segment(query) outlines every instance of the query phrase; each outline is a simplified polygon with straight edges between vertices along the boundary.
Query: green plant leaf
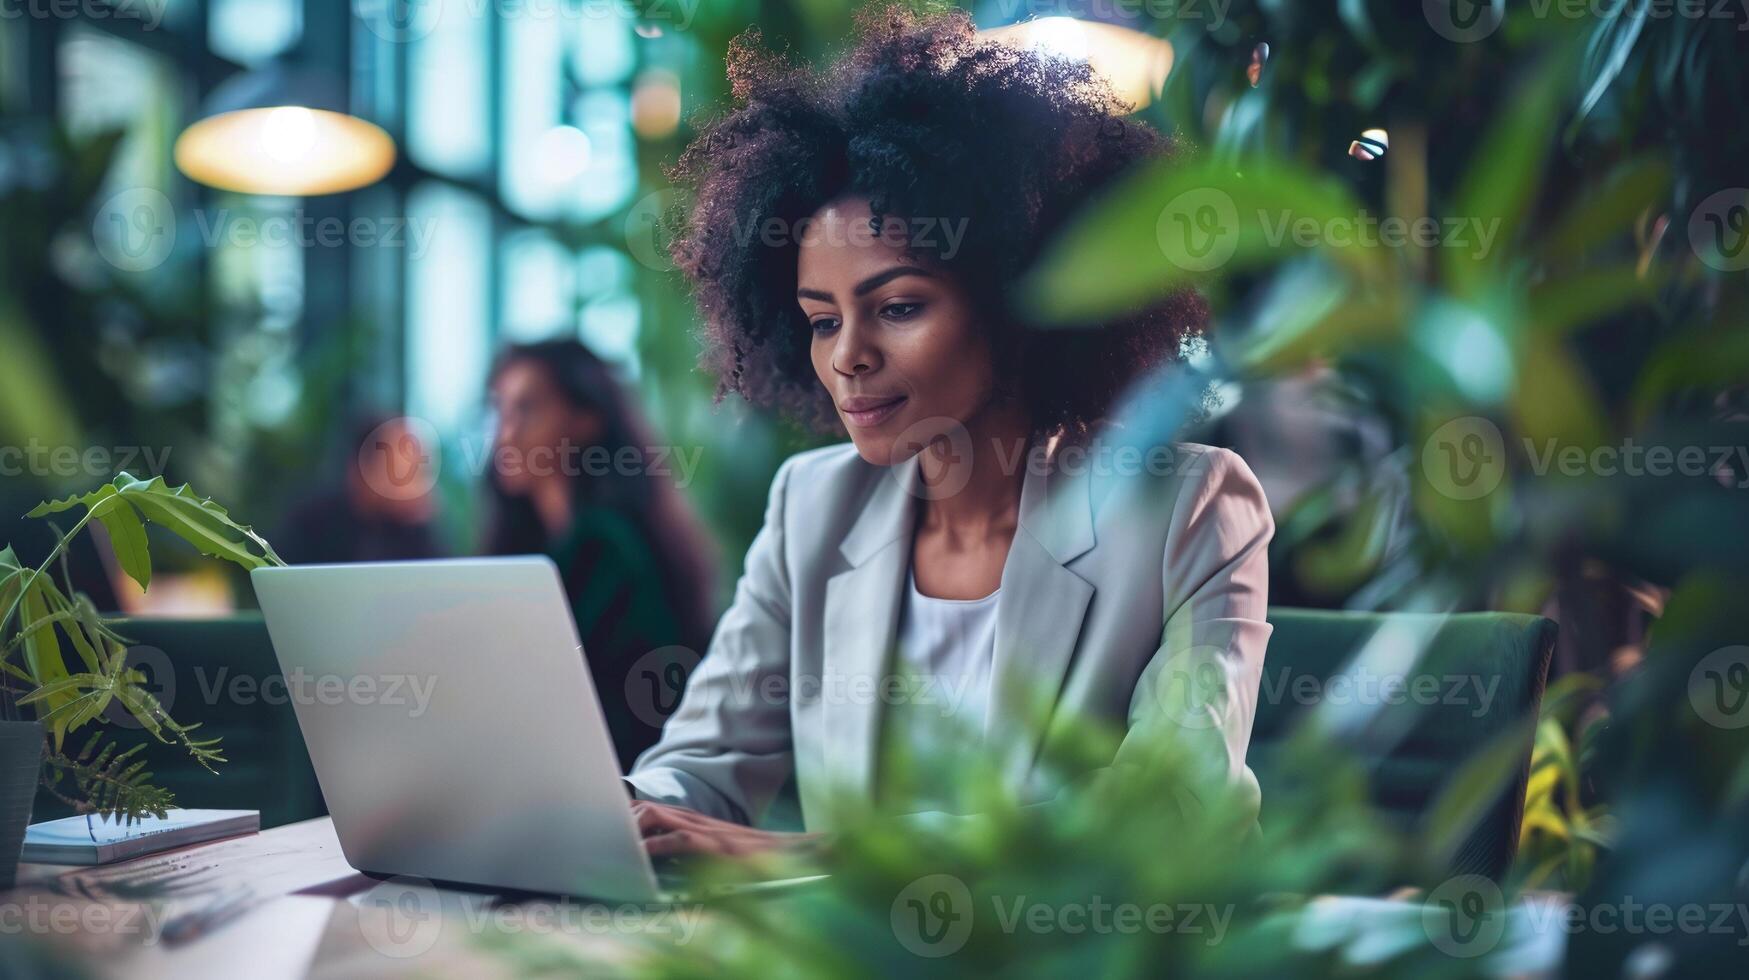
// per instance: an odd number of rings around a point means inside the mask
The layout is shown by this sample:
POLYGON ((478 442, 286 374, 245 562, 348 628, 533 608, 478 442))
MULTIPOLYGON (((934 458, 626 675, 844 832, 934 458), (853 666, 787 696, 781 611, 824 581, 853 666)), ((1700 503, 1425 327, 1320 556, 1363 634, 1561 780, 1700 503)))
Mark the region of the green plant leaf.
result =
POLYGON ((144 689, 145 676, 136 670, 123 672, 114 688, 114 696, 146 730, 161 741, 168 741, 161 732, 161 724, 166 716, 159 702, 150 692, 144 689))
MULTIPOLYGON (((142 519, 163 526, 206 555, 225 559, 249 569, 271 564, 285 564, 266 541, 247 526, 235 523, 221 505, 195 494, 187 484, 171 489, 161 476, 142 481, 125 472, 92 492, 40 504, 26 515, 39 518, 83 505, 100 520, 113 508, 131 505, 142 519), (251 545, 261 550, 257 555, 251 545)), ((121 537, 112 537, 112 544, 125 570, 144 586, 144 581, 137 571, 149 578, 149 556, 145 550, 143 528, 136 538, 124 517, 121 537)))
MULTIPOLYGON (((57 633, 52 627, 30 632, 24 643, 26 669, 36 685, 47 688, 68 677, 57 633)), ((26 588, 21 607, 23 624, 30 624, 49 615, 48 606, 38 586, 46 581, 41 575, 26 588)), ((65 719, 51 719, 57 709, 75 696, 69 692, 58 692, 43 698, 47 703, 47 714, 40 716, 48 726, 56 748, 60 747, 66 730, 65 719)))
POLYGON ((1464 300, 1477 301, 1488 287, 1499 280, 1495 269, 1511 254, 1520 224, 1527 216, 1548 155, 1555 142, 1554 124, 1566 90, 1564 82, 1570 77, 1571 49, 1564 49, 1555 57, 1549 57, 1528 76, 1519 80, 1518 97, 1511 99, 1472 157, 1448 214, 1473 221, 1496 223, 1489 254, 1478 256, 1466 249, 1442 249, 1443 271, 1453 293, 1464 300))
POLYGON ((1610 236, 1630 227, 1640 214, 1661 202, 1669 189, 1671 172, 1668 162, 1660 155, 1650 155, 1628 160, 1595 185, 1576 192, 1570 205, 1543 240, 1540 251, 1549 259, 1572 258, 1592 248, 1607 245, 1610 236))
POLYGON ((1597 72, 1580 105, 1572 124, 1576 128, 1598 103, 1622 71, 1651 11, 1652 3, 1622 1, 1606 14, 1591 42, 1587 58, 1588 67, 1595 66, 1597 72))
POLYGON ((118 490, 119 476, 116 483, 104 484, 89 492, 82 494, 74 494, 61 499, 41 502, 25 514, 29 518, 41 518, 82 506, 89 511, 99 511, 99 507, 106 509, 115 503, 103 503, 114 498, 118 490))
POLYGON ((1520 353, 1520 369, 1523 377, 1536 379, 1536 383, 1517 385, 1512 396, 1512 413, 1518 434, 1541 447, 1547 442, 1591 448, 1603 439, 1606 418, 1590 378, 1570 351, 1556 339, 1538 334, 1526 338, 1520 353))
POLYGON ((41 686, 19 698, 18 704, 33 704, 41 701, 58 702, 58 706, 49 709, 43 718, 69 710, 79 700, 87 697, 112 691, 115 685, 114 679, 95 673, 80 673, 66 676, 41 686))
POLYGON ((50 445, 75 445, 80 440, 74 420, 78 417, 57 379, 53 358, 40 339, 48 335, 0 296, 0 349, 6 352, 0 359, 0 444, 22 446, 32 439, 50 445))
POLYGON ((87 618, 95 619, 96 613, 88 601, 80 601, 83 597, 71 599, 61 593, 50 578, 45 576, 40 583, 51 610, 50 618, 61 624, 62 630, 70 640, 88 671, 95 672, 101 670, 101 660, 96 651, 96 647, 102 640, 87 636, 87 618))
POLYGON ((1290 258, 1310 246, 1363 278, 1374 279, 1385 267, 1385 253, 1353 236, 1324 234, 1324 228, 1353 228, 1365 209, 1340 182, 1293 165, 1259 159, 1238 164, 1207 158, 1190 162, 1170 161, 1148 166, 1127 177, 1078 216, 1055 239, 1021 285, 1022 293, 1043 324, 1059 325, 1101 319, 1133 310, 1182 288, 1214 277, 1290 258))
POLYGON ((205 554, 229 560, 247 569, 284 563, 267 542, 247 526, 235 523, 223 507, 209 499, 197 496, 187 484, 171 489, 160 476, 142 482, 123 472, 115 481, 118 493, 141 512, 145 518, 170 530, 205 554), (259 547, 266 557, 253 553, 249 548, 250 542, 259 547))
POLYGON ((151 574, 151 562, 147 538, 143 524, 137 514, 131 507, 119 506, 100 511, 98 518, 109 534, 111 547, 123 571, 144 590, 148 588, 151 574))
POLYGON ((1632 304, 1650 302, 1664 284, 1666 277, 1661 268, 1653 267, 1642 277, 1632 263, 1595 268, 1538 283, 1529 290, 1526 327, 1530 330, 1558 337, 1632 304))

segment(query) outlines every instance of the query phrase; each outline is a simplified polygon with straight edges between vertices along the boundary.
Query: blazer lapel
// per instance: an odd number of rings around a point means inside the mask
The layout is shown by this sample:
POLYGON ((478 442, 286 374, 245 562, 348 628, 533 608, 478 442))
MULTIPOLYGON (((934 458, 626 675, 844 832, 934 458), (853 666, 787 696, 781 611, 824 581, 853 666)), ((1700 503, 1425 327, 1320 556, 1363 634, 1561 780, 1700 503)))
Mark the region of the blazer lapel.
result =
MULTIPOLYGON (((1002 575, 985 734, 1011 783, 1019 790, 1033 765, 1095 591, 1092 585, 1064 565, 1094 547, 1091 497, 1087 479, 1036 473, 1030 467, 1024 479, 1018 526, 1002 575)), ((873 800, 882 710, 878 692, 881 679, 894 669, 895 640, 909 566, 916 502, 922 492, 916 456, 882 474, 839 550, 852 567, 827 580, 822 687, 826 756, 834 786, 857 797, 873 800)))
POLYGON ((1072 660, 1081 627, 1096 589, 1065 565, 1094 546, 1090 485, 1087 478, 1038 473, 1029 468, 1023 485, 1019 524, 1002 573, 989 706, 985 724, 986 737, 1012 787, 1022 789, 1038 754, 1063 681, 1072 660))
POLYGON ((880 679, 892 670, 897 626, 906 582, 920 473, 917 457, 882 472, 855 524, 839 546, 851 568, 827 580, 825 609, 822 692, 827 761, 835 788, 865 799, 873 799, 881 714, 880 679))

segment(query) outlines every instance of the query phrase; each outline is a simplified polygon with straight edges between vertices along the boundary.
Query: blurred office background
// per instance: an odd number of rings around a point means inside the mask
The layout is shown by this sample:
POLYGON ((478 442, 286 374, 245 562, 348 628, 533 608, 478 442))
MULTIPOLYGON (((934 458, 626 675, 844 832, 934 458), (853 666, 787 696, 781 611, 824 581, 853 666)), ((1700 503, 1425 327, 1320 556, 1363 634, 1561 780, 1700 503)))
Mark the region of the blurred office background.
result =
MULTIPOLYGON (((816 59, 848 35, 854 0, 90 0, 43 2, 8 5, 0 35, 0 444, 29 454, 0 483, 0 538, 42 554, 49 529, 14 519, 36 499, 88 489, 122 467, 191 484, 273 536, 325 489, 343 485, 369 421, 412 416, 435 465, 431 547, 450 554, 479 550, 490 425, 484 387, 493 353, 508 342, 575 336, 615 365, 666 443, 697 457, 684 489, 718 541, 720 599, 760 519, 769 477, 784 455, 819 440, 732 399, 715 405, 713 380, 697 372, 692 308, 660 247, 669 194, 662 169, 690 138, 693 114, 724 105, 723 57, 731 38, 756 24, 772 46, 816 59), (198 124, 247 97, 266 105, 325 105, 380 128, 393 145, 392 163, 368 145, 339 152, 306 113, 267 118, 250 139, 222 136, 178 166, 177 147, 198 124), (223 189, 247 149, 244 182, 366 175, 345 193, 247 193, 223 189)), ((1297 252, 1268 269, 1234 268, 1210 289, 1222 334, 1277 351, 1224 374, 1216 410, 1190 437, 1236 446, 1260 473, 1278 516, 1271 595, 1279 604, 1374 608, 1586 608, 1589 635, 1563 616, 1563 663, 1594 668, 1636 643, 1661 594, 1642 574, 1561 542, 1599 531, 1588 510, 1567 504, 1472 507, 1429 492, 1418 473, 1430 412, 1517 419, 1530 432, 1582 443, 1643 424, 1646 406, 1675 392, 1712 420, 1730 416, 1732 345, 1706 347, 1740 294, 1726 267, 1690 256, 1673 227, 1741 161, 1715 119, 1742 84, 1731 25, 1677 20, 1636 26, 1618 17, 1520 20, 1483 43, 1458 43, 1419 12, 1380 2, 1209 6, 985 0, 968 5, 986 30, 1061 13, 1030 39, 1082 57, 1124 48, 1113 62, 1141 80, 1140 117, 1216 154, 1266 153, 1342 183, 1369 213, 1440 213, 1465 186, 1507 185, 1543 170, 1540 144, 1489 139, 1523 107, 1539 55, 1569 41, 1587 52, 1564 99, 1582 104, 1544 187, 1518 187, 1510 201, 1545 229, 1588 193, 1622 203, 1594 213, 1600 223, 1560 309, 1513 312, 1524 291, 1474 297, 1418 249, 1388 256, 1404 301, 1384 342, 1339 360, 1307 355, 1302 332, 1320 315, 1337 347, 1380 340, 1366 309, 1337 308, 1340 264, 1297 252), (1524 323, 1550 314, 1574 319, 1556 346, 1524 346, 1524 323), (1646 303, 1661 261, 1683 270, 1658 308, 1646 303), (1460 308, 1510 311, 1472 331, 1449 314, 1460 308), (1526 545, 1522 513, 1568 522, 1526 545), (1665 352, 1676 368, 1635 376, 1690 327, 1692 346, 1665 352), (1131 34, 1082 32, 1096 21, 1131 34)), ((106 607, 181 612, 249 604, 238 579, 186 555, 191 580, 164 573, 148 599, 91 567, 99 552, 83 544, 81 584, 106 607)), ((1538 269, 1542 254, 1501 249, 1487 259, 1500 269, 1538 269)), ((1123 253, 1123 281, 1145 281, 1162 257, 1123 253)), ((1543 479, 1528 485, 1557 499, 1567 485, 1543 479)))
MULTIPOLYGON (((848 5, 817 0, 633 3, 569 0, 536 3, 259 0, 173 0, 107 4, 94 0, 53 15, 0 18, 0 189, 6 200, 0 325, 5 345, 0 443, 116 448, 114 462, 191 483, 265 530, 278 527, 315 485, 341 481, 358 419, 404 414, 428 421, 440 439, 438 538, 451 553, 477 548, 481 473, 489 440, 484 386, 493 351, 506 342, 576 336, 612 363, 639 394, 654 425, 676 446, 705 447, 688 489, 735 561, 756 528, 768 476, 800 437, 734 403, 713 406, 713 382, 696 372, 691 310, 659 247, 662 169, 687 139, 686 117, 721 98, 726 40, 754 22, 815 49, 848 26, 848 5), (227 83, 279 84, 312 79, 392 137, 398 153, 387 175, 352 193, 303 196, 233 193, 189 180, 172 159, 177 139, 227 83)), ((31 499, 89 487, 105 475, 42 456, 6 479, 6 539, 29 533, 11 521, 31 499)), ((181 597, 167 581, 162 602, 225 603, 247 599, 200 589, 181 597)), ((297 118, 276 120, 292 160, 300 150, 297 118)))

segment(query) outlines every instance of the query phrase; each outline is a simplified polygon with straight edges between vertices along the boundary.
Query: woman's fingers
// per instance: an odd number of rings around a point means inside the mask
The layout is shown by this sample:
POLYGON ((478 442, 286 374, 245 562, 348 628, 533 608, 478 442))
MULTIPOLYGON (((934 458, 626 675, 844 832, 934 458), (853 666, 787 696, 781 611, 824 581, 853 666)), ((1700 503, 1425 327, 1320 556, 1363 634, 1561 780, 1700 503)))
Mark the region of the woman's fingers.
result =
POLYGON ((706 835, 687 830, 675 830, 647 837, 644 842, 647 853, 652 856, 672 856, 694 854, 721 853, 721 849, 712 838, 706 835))
POLYGON ((716 819, 689 809, 644 801, 633 801, 632 807, 637 827, 648 853, 653 856, 691 854, 750 855, 777 849, 786 840, 798 835, 775 834, 716 819))
POLYGON ((640 833, 645 836, 693 825, 696 815, 691 811, 643 801, 633 803, 634 818, 640 833))

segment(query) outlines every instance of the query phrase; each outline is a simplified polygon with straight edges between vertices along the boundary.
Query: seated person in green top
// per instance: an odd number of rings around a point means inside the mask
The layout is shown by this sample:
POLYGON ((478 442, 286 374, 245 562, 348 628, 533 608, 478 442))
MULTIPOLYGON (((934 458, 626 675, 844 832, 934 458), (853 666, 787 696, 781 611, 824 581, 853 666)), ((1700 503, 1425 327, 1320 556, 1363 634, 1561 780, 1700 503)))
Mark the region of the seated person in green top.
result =
POLYGON ((489 395, 495 419, 489 482, 492 510, 486 548, 493 555, 546 553, 558 564, 622 766, 628 770, 638 754, 654 743, 684 686, 684 674, 708 641, 714 618, 711 579, 714 557, 710 540, 674 483, 677 471, 654 439, 629 396, 603 361, 574 339, 510 346, 501 353, 489 374, 489 395))

